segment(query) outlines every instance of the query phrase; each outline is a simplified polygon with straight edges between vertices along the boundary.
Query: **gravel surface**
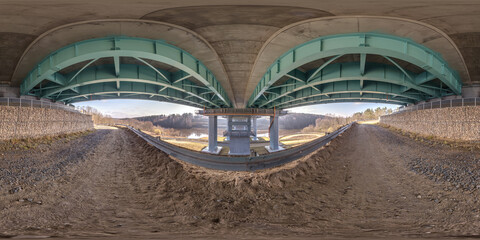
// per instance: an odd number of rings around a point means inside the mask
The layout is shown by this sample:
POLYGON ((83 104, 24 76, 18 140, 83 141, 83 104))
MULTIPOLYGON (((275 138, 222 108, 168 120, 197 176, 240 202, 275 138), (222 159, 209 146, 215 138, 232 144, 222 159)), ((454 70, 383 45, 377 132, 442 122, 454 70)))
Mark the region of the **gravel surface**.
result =
POLYGON ((382 238, 399 239, 479 236, 480 222, 479 191, 469 191, 443 180, 432 181, 429 177, 411 170, 414 162, 419 161, 428 169, 433 168, 441 155, 446 161, 453 156, 465 156, 450 170, 457 175, 462 174, 465 159, 477 153, 443 146, 433 146, 418 142, 378 126, 356 125, 318 151, 304 158, 278 168, 251 173, 214 171, 180 163, 154 148, 126 130, 99 130, 87 136, 65 143, 58 142, 44 148, 44 152, 32 150, 28 151, 8 152, 8 156, 28 156, 39 161, 26 164, 1 162, 2 166, 35 167, 39 169, 57 169, 41 181, 27 180, 43 174, 27 171, 14 176, 15 183, 0 191, 0 237, 20 237, 30 235, 41 237, 96 238, 103 237, 152 239, 157 238, 194 238, 209 239, 228 238, 261 239, 323 238, 338 239, 348 238, 363 239, 382 238))
POLYGON ((448 142, 445 144, 439 143, 438 141, 419 138, 415 141, 408 137, 402 135, 397 132, 389 132, 387 133, 393 135, 387 140, 394 144, 396 144, 390 141, 397 141, 399 155, 406 161, 409 169, 417 173, 425 175, 430 179, 436 182, 447 182, 451 184, 451 187, 457 188, 468 192, 473 191, 480 191, 480 151, 478 147, 451 147, 456 145, 448 142))
POLYGON ((67 137, 58 139, 46 144, 41 144, 29 150, 18 150, 0 151, 0 192, 6 190, 16 192, 26 185, 32 185, 39 181, 43 181, 49 179, 53 179, 65 175, 66 167, 85 160, 93 149, 100 144, 104 137, 108 134, 109 130, 98 130, 97 133, 78 138, 72 140, 67 137))

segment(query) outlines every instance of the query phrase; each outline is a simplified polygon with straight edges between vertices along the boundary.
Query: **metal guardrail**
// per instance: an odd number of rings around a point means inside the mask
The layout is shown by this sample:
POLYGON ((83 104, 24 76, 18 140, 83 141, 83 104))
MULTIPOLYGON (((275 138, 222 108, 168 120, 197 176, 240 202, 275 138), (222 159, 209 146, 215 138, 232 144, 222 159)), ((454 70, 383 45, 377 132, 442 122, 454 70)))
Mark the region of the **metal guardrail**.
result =
POLYGON ((480 98, 463 98, 459 99, 453 99, 443 100, 433 101, 415 105, 414 106, 404 107, 400 108, 393 113, 391 114, 402 113, 400 112, 411 111, 440 108, 456 107, 471 106, 480 106, 480 98))
POLYGON ((29 99, 15 98, 1 97, 0 100, 0 106, 13 106, 18 107, 43 108, 56 109, 60 109, 73 112, 79 112, 72 106, 66 105, 59 103, 55 103, 47 101, 29 99))
POLYGON ((275 167, 295 160, 305 156, 313 152, 319 148, 325 145, 350 127, 354 123, 351 123, 325 136, 297 147, 269 154, 258 156, 226 156, 209 154, 182 148, 158 139, 131 127, 127 126, 130 130, 139 136, 153 146, 170 155, 183 161, 196 165, 212 169, 234 171, 253 171, 275 167))

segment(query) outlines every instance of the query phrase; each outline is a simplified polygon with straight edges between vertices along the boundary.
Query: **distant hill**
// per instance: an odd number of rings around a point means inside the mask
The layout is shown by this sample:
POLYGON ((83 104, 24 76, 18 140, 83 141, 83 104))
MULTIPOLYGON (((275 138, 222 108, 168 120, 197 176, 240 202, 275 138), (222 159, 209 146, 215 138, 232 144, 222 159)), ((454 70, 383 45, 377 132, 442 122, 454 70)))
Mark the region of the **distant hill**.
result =
POLYGON ((195 126, 194 121, 194 115, 190 113, 183 113, 185 114, 157 115, 148 116, 133 118, 140 121, 148 121, 152 122, 153 125, 162 127, 163 128, 187 129, 189 129, 195 126))
MULTIPOLYGON (((152 122, 153 125, 165 128, 185 129, 196 128, 204 128, 208 127, 208 119, 207 117, 185 113, 187 114, 157 115, 132 118, 141 121, 147 121, 152 122)), ((320 118, 320 119, 329 118, 328 116, 315 114, 297 113, 291 113, 280 117, 279 124, 281 129, 302 129, 310 125, 315 125, 315 121, 320 118)), ((270 124, 269 118, 261 118, 257 120, 257 129, 267 129, 270 124)), ((219 128, 226 128, 227 123, 225 118, 218 118, 218 124, 219 128)))
POLYGON ((315 114, 297 113, 293 113, 280 117, 279 124, 281 129, 302 129, 310 125, 315 125, 316 120, 320 118, 320 119, 329 118, 328 116, 315 114))

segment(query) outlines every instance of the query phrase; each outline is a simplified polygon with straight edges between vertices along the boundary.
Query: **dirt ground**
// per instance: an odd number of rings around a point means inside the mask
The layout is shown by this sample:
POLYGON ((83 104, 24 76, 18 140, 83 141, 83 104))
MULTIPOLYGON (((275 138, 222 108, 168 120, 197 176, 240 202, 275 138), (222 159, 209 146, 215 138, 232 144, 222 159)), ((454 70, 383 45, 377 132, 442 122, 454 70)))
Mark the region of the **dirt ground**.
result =
POLYGON ((180 163, 145 143, 127 130, 100 129, 91 134, 67 141, 59 140, 27 150, 12 150, 0 152, 0 237, 43 237, 88 238, 111 237, 128 239, 135 238, 210 238, 269 239, 316 238, 333 239, 354 238, 361 239, 384 238, 396 239, 407 238, 480 237, 480 216, 479 191, 464 189, 449 181, 431 178, 427 172, 414 171, 412 163, 424 158, 434 162, 438 156, 453 156, 457 159, 480 158, 480 152, 424 144, 375 125, 355 125, 330 144, 305 158, 275 169, 251 173, 236 173, 208 170, 180 163))

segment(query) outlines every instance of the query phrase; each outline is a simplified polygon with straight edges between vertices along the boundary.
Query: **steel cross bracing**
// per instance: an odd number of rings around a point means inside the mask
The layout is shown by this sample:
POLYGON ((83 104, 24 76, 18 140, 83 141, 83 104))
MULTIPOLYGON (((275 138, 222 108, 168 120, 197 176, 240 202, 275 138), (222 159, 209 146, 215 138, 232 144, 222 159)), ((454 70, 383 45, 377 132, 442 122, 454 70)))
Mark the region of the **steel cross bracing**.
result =
POLYGON ((223 89, 212 73, 198 60, 180 48, 155 40, 121 36, 87 40, 70 45, 55 51, 40 62, 29 74, 24 80, 21 86, 21 94, 35 96, 52 99, 57 101, 72 102, 84 101, 88 99, 99 98, 130 98, 147 99, 173 102, 197 107, 218 108, 231 107, 231 102, 223 89), (177 70, 172 72, 155 67, 152 61, 161 63, 177 70), (91 65, 104 58, 109 58, 113 60, 113 64, 91 65), (76 70, 64 73, 68 67, 79 63, 84 65, 76 70), (138 64, 122 64, 120 58, 130 58, 138 64))
POLYGON ((438 54, 427 48, 408 39, 377 33, 354 33, 352 34, 335 35, 315 39, 291 49, 276 60, 267 71, 255 89, 248 103, 248 107, 271 108, 275 107, 286 108, 296 106, 320 103, 365 101, 384 102, 403 105, 433 98, 461 93, 461 82, 459 77, 438 54), (416 74, 401 67, 394 59, 399 59, 417 66, 425 71, 416 74), (324 63, 318 67, 305 72, 298 69, 304 65, 320 59, 326 59, 324 63), (334 63, 337 59, 350 54, 359 54, 359 62, 334 63), (383 56, 391 65, 371 62, 367 62, 367 54, 383 56))

